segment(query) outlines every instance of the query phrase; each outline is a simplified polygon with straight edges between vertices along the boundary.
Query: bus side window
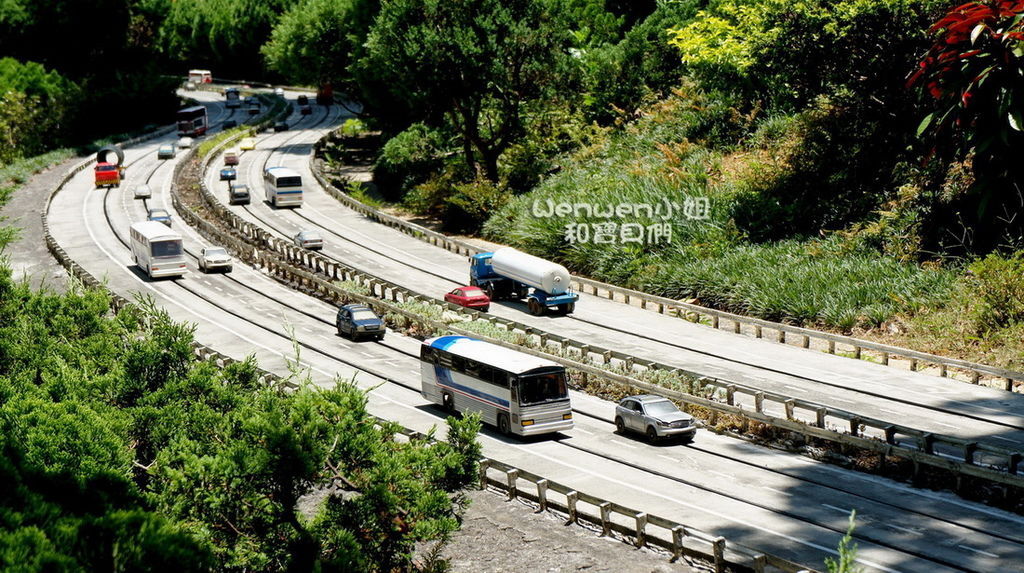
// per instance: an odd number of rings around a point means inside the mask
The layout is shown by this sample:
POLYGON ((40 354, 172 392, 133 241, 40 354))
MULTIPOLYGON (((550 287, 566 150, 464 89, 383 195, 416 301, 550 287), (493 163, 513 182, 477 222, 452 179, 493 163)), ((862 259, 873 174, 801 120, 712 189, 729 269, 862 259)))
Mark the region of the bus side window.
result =
POLYGON ((447 368, 452 368, 452 359, 451 355, 445 352, 436 351, 437 363, 447 368))
POLYGON ((452 356, 451 362, 452 366, 452 370, 462 373, 466 372, 466 361, 463 357, 459 356, 452 356))

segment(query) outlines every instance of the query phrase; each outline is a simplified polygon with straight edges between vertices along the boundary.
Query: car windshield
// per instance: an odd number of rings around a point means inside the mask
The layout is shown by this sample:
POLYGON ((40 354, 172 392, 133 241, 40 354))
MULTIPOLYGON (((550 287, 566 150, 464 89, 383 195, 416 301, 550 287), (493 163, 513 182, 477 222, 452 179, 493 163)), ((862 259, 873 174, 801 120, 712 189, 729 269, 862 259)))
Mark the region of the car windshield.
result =
POLYGON ((173 148, 170 146, 163 146, 159 149, 164 152, 168 152, 172 151, 173 148))
POLYGON ((169 217, 168 211, 160 210, 152 210, 149 214, 150 218, 162 218, 169 217))
POLYGON ((379 318, 376 315, 372 310, 366 309, 360 309, 352 311, 352 316, 353 320, 375 320, 379 318))
POLYGON ((217 247, 218 248, 209 248, 205 251, 207 256, 227 256, 226 249, 217 247))
POLYGON ((647 414, 653 416, 658 416, 676 413, 679 411, 675 404, 668 400, 658 400, 660 401, 650 402, 645 404, 644 407, 647 414))
POLYGON ((322 240, 319 234, 312 232, 302 232, 299 236, 301 240, 310 241, 317 241, 322 240))
POLYGON ((567 390, 564 371, 560 371, 543 374, 523 376, 519 378, 519 391, 520 403, 524 405, 540 403, 549 401, 565 399, 567 395, 567 390))

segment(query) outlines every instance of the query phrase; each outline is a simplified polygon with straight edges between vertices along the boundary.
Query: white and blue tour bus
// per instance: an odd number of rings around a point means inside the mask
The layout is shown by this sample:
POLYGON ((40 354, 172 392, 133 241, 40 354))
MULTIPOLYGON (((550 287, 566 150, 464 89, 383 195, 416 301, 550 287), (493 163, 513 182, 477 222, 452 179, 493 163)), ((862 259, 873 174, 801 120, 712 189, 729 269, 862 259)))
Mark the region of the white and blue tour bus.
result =
POLYGON ((162 223, 155 221, 144 221, 132 224, 130 230, 130 244, 134 259, 139 268, 152 278, 167 277, 179 277, 187 273, 186 260, 181 236, 162 223))
POLYGON ((568 393, 565 368, 557 363, 520 352, 464 336, 442 336, 423 341, 421 348, 421 380, 423 397, 453 413, 462 412, 478 412, 484 422, 496 426, 501 433, 529 436, 573 429, 572 410, 568 393))
POLYGON ((303 201, 302 180, 300 175, 294 170, 284 167, 270 167, 265 169, 264 179, 266 199, 273 207, 301 206, 303 201))

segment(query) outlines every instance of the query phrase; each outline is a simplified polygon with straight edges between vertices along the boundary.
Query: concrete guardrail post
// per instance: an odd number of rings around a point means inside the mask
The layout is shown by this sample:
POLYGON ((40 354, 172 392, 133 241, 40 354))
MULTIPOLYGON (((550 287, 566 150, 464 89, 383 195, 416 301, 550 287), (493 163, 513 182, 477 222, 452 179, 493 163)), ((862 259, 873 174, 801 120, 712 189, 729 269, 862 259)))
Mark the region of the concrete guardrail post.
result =
POLYGON ((794 420, 795 400, 793 399, 788 399, 784 401, 786 420, 794 420))
POLYGON ((490 459, 481 459, 479 462, 479 489, 482 490, 486 489, 487 483, 487 471, 490 465, 490 459))
POLYGON ((764 392, 757 392, 754 394, 755 404, 755 412, 759 413, 763 413, 764 392))
POLYGON ((642 547, 646 546, 646 527, 648 519, 648 514, 644 512, 640 512, 635 516, 636 524, 636 547, 642 547))
POLYGON ((578 522, 578 518, 577 503, 579 494, 575 491, 569 491, 566 495, 566 502, 568 514, 568 524, 574 524, 578 522))
POLYGON ((673 555, 672 560, 677 560, 682 556, 683 546, 683 539, 685 536, 685 526, 679 525, 672 528, 672 544, 673 548, 672 553, 673 555))
POLYGON ((724 537, 719 536, 715 538, 713 542, 712 541, 715 568, 716 573, 724 573, 726 570, 726 563, 724 555, 725 551, 726 541, 724 537))
POLYGON ((608 536, 611 532, 611 510, 612 504, 609 502, 602 502, 599 507, 600 511, 600 517, 602 524, 602 536, 608 536))
POLYGON ((547 510, 547 493, 549 482, 547 479, 540 479, 537 483, 537 491, 539 506, 539 511, 543 512, 547 510))
POLYGON ((517 482, 519 474, 519 470, 516 469, 506 470, 506 477, 508 485, 508 497, 509 501, 516 499, 517 495, 517 482))

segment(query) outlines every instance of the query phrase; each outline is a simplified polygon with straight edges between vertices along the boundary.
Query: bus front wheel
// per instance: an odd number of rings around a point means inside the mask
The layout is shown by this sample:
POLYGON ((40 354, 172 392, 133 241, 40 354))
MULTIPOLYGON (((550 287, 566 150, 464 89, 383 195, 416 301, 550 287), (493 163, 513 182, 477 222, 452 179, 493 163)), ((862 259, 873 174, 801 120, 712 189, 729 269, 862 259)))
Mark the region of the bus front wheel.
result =
POLYGON ((503 435, 510 435, 510 428, 509 419, 507 414, 499 414, 497 422, 499 432, 503 435))

